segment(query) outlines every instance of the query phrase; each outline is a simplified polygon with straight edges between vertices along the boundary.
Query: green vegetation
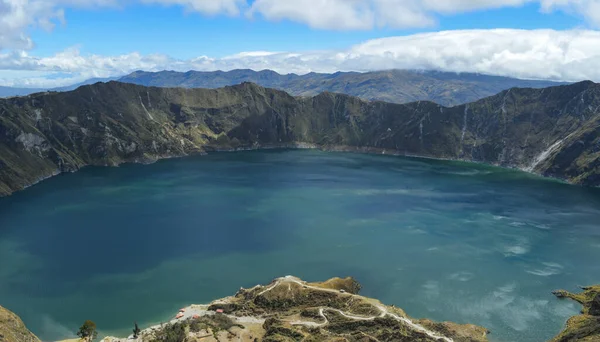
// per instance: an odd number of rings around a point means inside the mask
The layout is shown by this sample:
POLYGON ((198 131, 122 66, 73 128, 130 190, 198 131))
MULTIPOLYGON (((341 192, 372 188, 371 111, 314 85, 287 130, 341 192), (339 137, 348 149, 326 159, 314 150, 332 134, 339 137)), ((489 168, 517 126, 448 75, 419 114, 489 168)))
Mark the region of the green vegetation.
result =
POLYGON ((97 329, 96 325, 93 321, 87 320, 86 320, 80 328, 77 334, 81 339, 92 342, 97 336, 97 329))
POLYGON ((594 110, 600 107, 600 86, 590 82, 543 89, 513 89, 470 104, 448 108, 429 102, 408 103, 403 105, 380 102, 368 102, 346 95, 325 93, 312 97, 295 98, 283 92, 248 83, 214 90, 151 88, 115 82, 87 85, 69 93, 42 93, 24 97, 0 100, 0 195, 6 195, 57 173, 73 171, 87 165, 116 165, 126 162, 149 162, 162 158, 241 148, 310 146, 330 150, 397 154, 474 161, 519 168, 585 185, 600 185, 600 114, 594 110))
POLYGON ((141 331, 139 327, 138 326, 137 322, 133 323, 135 324, 133 331, 133 335, 134 339, 137 339, 141 331))
MULTIPOLYGON (((140 341, 173 342, 196 341, 218 341, 225 340, 278 342, 301 341, 307 342, 326 341, 336 342, 373 341, 399 341, 446 342, 451 338, 456 342, 486 342, 487 330, 473 325, 460 325, 448 322, 438 323, 413 320, 414 324, 424 324, 422 329, 416 329, 404 322, 410 319, 399 309, 386 306, 375 300, 349 293, 345 289, 358 291, 360 284, 351 278, 341 279, 337 278, 321 283, 308 283, 294 277, 277 278, 268 286, 257 286, 251 289, 241 289, 233 296, 218 300, 207 306, 193 306, 189 308, 194 315, 188 319, 166 324, 140 332, 140 341), (228 313, 214 312, 228 309, 228 313), (355 313, 359 309, 363 313, 355 313)), ((116 340, 111 338, 107 342, 116 340)))
POLYGON ((223 314, 216 313, 213 317, 211 317, 208 324, 212 327, 217 329, 218 330, 228 330, 232 328, 233 327, 239 327, 243 328, 244 327, 240 325, 235 323, 231 318, 223 314))
MULTIPOLYGON (((433 341, 437 339, 409 327, 396 318, 386 313, 407 317, 401 310, 391 307, 387 307, 377 301, 349 293, 358 291, 361 285, 352 278, 341 279, 337 278, 321 283, 304 283, 295 278, 280 278, 270 285, 248 289, 241 289, 234 297, 230 298, 224 303, 215 304, 210 307, 227 305, 233 316, 265 316, 266 319, 262 325, 264 331, 263 340, 268 341, 383 341, 399 340, 410 341, 433 341)), ((431 328, 434 334, 444 331, 446 336, 451 337, 456 341, 487 341, 486 336, 487 330, 479 327, 467 325, 464 326, 445 322, 431 328)))
POLYGON ((333 278, 324 282, 317 283, 313 283, 312 285, 327 289, 342 290, 348 293, 354 294, 358 294, 360 291, 362 286, 354 278, 348 277, 343 279, 341 278, 333 278))
POLYGON ((305 339, 308 334, 302 333, 295 329, 290 325, 282 321, 278 320, 274 318, 268 318, 263 325, 266 332, 264 338, 263 336, 263 341, 268 342, 295 341, 301 341, 305 339))
POLYGON ((153 334, 153 336, 149 341, 162 342, 182 342, 186 340, 190 332, 195 333, 206 332, 213 335, 216 339, 218 334, 222 331, 228 331, 233 328, 236 327, 243 329, 245 326, 235 323, 228 315, 218 314, 204 316, 190 319, 175 323, 176 324, 165 324, 153 334))
POLYGON ((186 323, 181 322, 174 324, 167 324, 162 326, 159 330, 155 332, 154 337, 151 341, 154 342, 182 342, 186 340, 188 327, 186 323))
POLYGON ((559 298, 566 298, 574 300, 578 302, 583 306, 581 315, 575 316, 569 319, 564 330, 558 336, 551 341, 554 342, 569 342, 574 341, 589 342, 600 341, 600 285, 583 288, 583 292, 579 294, 574 294, 564 290, 560 290, 552 292, 559 298))

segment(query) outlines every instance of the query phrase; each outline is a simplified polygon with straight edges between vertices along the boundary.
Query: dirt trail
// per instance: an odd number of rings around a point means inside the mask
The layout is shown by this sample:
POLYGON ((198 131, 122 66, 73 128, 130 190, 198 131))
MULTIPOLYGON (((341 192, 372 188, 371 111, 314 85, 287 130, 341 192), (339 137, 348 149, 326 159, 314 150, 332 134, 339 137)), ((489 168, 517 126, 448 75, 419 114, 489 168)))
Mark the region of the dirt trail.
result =
MULTIPOLYGON (((319 316, 323 319, 323 323, 319 323, 311 321, 297 321, 289 322, 293 325, 302 325, 310 327, 322 327, 328 324, 329 321, 325 313, 326 311, 335 312, 349 319, 360 321, 369 321, 389 316, 415 330, 425 334, 434 339, 441 340, 445 342, 454 342, 452 339, 441 335, 418 324, 405 317, 400 316, 390 312, 382 305, 375 306, 381 311, 380 315, 369 317, 351 314, 338 309, 327 307, 319 307, 319 316)), ((283 284, 287 284, 290 290, 291 283, 297 284, 305 288, 309 288, 313 290, 340 294, 339 290, 324 288, 310 285, 293 276, 287 276, 285 277, 276 279, 273 283, 258 294, 260 296, 265 294, 283 284)), ((209 305, 193 305, 185 308, 180 319, 172 319, 169 323, 173 324, 177 322, 189 319, 195 316, 206 316, 213 315, 216 313, 208 310, 209 305)), ((226 315, 238 323, 255 324, 261 325, 265 322, 265 318, 251 317, 239 317, 226 315)), ((144 330, 150 330, 159 329, 162 325, 156 325, 144 330)), ((359 296, 354 294, 346 293, 347 296, 359 296)), ((121 341, 121 339, 114 339, 110 341, 121 341)), ((237 337, 240 339, 241 335, 237 337)))
MULTIPOLYGON (((299 321, 291 323, 297 325, 302 325, 316 327, 320 327, 327 324, 328 320, 324 313, 325 310, 336 312, 347 318, 357 320, 366 321, 389 316, 401 322, 415 330, 425 334, 434 339, 440 339, 446 342, 454 342, 453 339, 443 336, 420 325, 408 319, 389 312, 388 309, 383 306, 378 305, 377 307, 381 312, 380 316, 366 317, 349 314, 337 309, 325 307, 319 309, 319 314, 325 321, 324 323, 306 322, 299 321)), ((284 282, 292 282, 304 287, 319 291, 332 292, 340 294, 339 290, 330 289, 313 286, 303 282, 292 276, 287 276, 282 278, 277 279, 275 284, 258 294, 261 295, 266 293, 284 282)), ((354 297, 354 294, 347 294, 354 297)))

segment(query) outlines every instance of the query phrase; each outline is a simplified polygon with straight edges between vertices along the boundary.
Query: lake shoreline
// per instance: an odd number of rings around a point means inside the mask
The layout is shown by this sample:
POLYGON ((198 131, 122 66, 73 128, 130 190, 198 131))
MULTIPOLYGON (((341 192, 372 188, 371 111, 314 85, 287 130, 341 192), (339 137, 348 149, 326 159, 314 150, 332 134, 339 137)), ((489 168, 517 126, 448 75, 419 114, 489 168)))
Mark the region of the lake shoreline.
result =
POLYGON ((322 145, 310 143, 300 142, 296 143, 255 145, 231 148, 226 148, 210 145, 204 146, 204 151, 190 154, 182 154, 164 155, 153 158, 137 158, 130 160, 124 160, 114 164, 105 164, 101 165, 91 164, 82 166, 78 169, 66 171, 56 170, 50 174, 40 177, 34 182, 25 186, 19 190, 10 192, 0 189, 0 198, 10 196, 16 192, 22 191, 55 176, 65 173, 74 173, 89 166, 106 167, 116 167, 126 164, 141 164, 145 165, 152 164, 159 161, 164 160, 206 155, 210 153, 229 153, 247 151, 274 150, 317 150, 325 152, 350 153, 377 155, 383 155, 419 159, 462 162, 501 168, 502 169, 519 171, 542 178, 556 181, 565 184, 582 187, 586 186, 569 182, 568 180, 552 176, 548 176, 535 172, 531 169, 514 166, 506 166, 498 164, 493 164, 469 159, 451 158, 411 154, 399 151, 382 148, 368 147, 361 147, 342 145, 322 145))

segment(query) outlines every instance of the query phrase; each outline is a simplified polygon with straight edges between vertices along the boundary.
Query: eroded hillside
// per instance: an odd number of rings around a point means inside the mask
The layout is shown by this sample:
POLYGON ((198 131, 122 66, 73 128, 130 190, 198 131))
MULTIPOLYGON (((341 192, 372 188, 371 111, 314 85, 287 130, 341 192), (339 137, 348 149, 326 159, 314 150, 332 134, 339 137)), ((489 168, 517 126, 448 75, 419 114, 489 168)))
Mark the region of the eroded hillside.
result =
POLYGON ((17 315, 10 311, 0 306, 0 342, 39 342, 40 340, 32 333, 27 329, 25 325, 22 321, 17 315))
POLYGON ((150 162, 161 158, 176 157, 216 150, 301 146, 337 150, 383 153, 474 161, 521 169, 581 184, 595 186, 600 185, 600 86, 591 82, 541 89, 513 89, 470 104, 448 108, 429 102, 402 104, 363 101, 358 98, 334 93, 323 93, 314 97, 293 97, 284 92, 265 88, 249 83, 218 89, 153 88, 114 82, 81 87, 73 92, 57 93, 43 93, 0 101, 0 193, 5 195, 61 172, 75 171, 86 165, 117 165, 124 162, 150 162))

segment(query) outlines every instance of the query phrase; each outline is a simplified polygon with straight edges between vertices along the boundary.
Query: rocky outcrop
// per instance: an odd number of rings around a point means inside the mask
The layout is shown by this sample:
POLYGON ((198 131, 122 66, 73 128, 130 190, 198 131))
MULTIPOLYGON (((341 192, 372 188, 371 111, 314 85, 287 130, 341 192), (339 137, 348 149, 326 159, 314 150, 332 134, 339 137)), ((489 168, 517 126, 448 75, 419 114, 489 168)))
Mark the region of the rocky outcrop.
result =
POLYGON ((16 315, 10 311, 0 306, 0 342, 39 342, 40 340, 32 333, 28 330, 20 318, 16 315))
MULTIPOLYGON (((242 288, 233 296, 216 300, 206 305, 192 305, 183 309, 169 322, 143 329, 135 341, 241 341, 335 341, 340 342, 371 341, 482 342, 487 341, 488 330, 475 325, 446 322, 436 322, 426 319, 411 318, 400 308, 385 305, 375 299, 359 296, 360 284, 352 278, 335 278, 321 283, 310 283, 292 276, 274 279, 269 285, 258 285, 249 289, 242 288)), ((575 294, 562 290, 553 292, 557 297, 575 300, 583 305, 582 314, 569 319, 566 328, 550 342, 600 342, 600 286, 585 287, 583 293, 575 294)), ((0 342, 39 342, 38 338, 28 330, 18 316, 0 306, 0 342)), ((130 342, 134 337, 106 337, 101 342, 130 342)))
MULTIPOLYGON (((233 296, 215 301, 209 305, 193 305, 183 309, 171 322, 143 330, 140 335, 138 341, 249 341, 336 341, 340 342, 369 341, 476 342, 488 341, 486 337, 488 331, 484 328, 472 325, 461 325, 449 322, 439 323, 411 318, 400 309, 393 306, 387 306, 374 299, 363 297, 350 291, 358 291, 361 285, 351 278, 341 279, 337 278, 323 283, 309 283, 292 276, 275 279, 271 284, 264 286, 259 285, 249 289, 241 289, 233 296)), ((124 342, 129 340, 109 337, 102 342, 124 342)))
POLYGON ((580 341, 587 342, 600 341, 600 285, 582 288, 585 291, 579 294, 574 294, 564 290, 560 290, 553 292, 558 298, 566 298, 574 300, 583 305, 581 315, 575 316, 569 319, 565 329, 551 342, 565 342, 580 341))
POLYGON ((6 195, 61 172, 75 171, 86 165, 117 165, 124 162, 151 162, 158 159, 221 150, 304 146, 335 150, 383 153, 473 161, 521 169, 579 184, 600 186, 600 85, 588 82, 542 89, 512 89, 473 103, 449 108, 430 102, 399 104, 368 102, 347 95, 323 93, 314 97, 293 97, 284 92, 265 88, 249 83, 218 89, 153 88, 115 82, 80 87, 76 91, 61 93, 43 93, 22 97, 0 100, 0 194, 6 195))

